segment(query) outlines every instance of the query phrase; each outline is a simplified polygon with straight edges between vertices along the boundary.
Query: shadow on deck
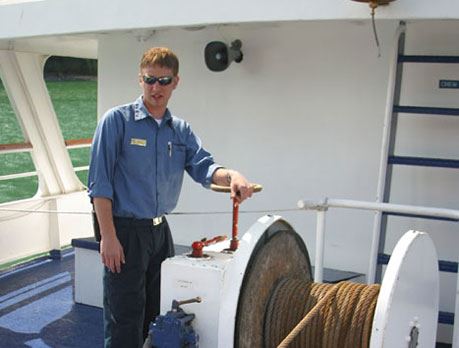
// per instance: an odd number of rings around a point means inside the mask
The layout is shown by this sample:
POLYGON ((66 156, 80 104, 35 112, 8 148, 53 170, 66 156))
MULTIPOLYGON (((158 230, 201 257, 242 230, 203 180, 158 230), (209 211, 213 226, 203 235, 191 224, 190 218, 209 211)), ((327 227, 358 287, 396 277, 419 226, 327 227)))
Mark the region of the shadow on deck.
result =
POLYGON ((81 347, 90 348, 103 346, 103 334, 102 309, 95 307, 74 303, 74 250, 70 250, 63 255, 62 260, 43 259, 0 273, 0 346, 5 347, 34 347, 38 348, 55 347, 81 347))

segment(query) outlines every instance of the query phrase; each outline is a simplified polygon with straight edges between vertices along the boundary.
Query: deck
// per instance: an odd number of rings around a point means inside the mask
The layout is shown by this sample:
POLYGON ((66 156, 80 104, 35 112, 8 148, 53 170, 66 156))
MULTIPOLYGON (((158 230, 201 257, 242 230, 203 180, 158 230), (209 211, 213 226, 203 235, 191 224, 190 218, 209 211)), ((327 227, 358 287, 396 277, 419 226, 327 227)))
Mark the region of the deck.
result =
POLYGON ((2 347, 31 347, 38 348, 57 347, 62 348, 81 347, 90 348, 103 346, 103 333, 102 312, 100 308, 74 303, 73 297, 74 281, 74 251, 71 249, 63 254, 62 260, 43 259, 0 273, 0 342, 2 347))

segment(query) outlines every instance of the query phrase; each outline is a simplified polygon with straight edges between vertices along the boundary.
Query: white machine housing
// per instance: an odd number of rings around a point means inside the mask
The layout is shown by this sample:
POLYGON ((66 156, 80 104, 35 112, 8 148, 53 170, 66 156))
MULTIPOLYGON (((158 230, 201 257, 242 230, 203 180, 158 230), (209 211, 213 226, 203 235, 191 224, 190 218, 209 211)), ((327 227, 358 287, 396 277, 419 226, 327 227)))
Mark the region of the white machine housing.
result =
POLYGON ((161 275, 161 314, 164 314, 171 309, 172 300, 186 300, 198 296, 202 299, 201 303, 184 304, 183 309, 189 313, 194 313, 196 317, 193 322, 193 326, 199 335, 200 348, 233 347, 236 313, 240 290, 247 265, 254 249, 259 239, 267 229, 282 217, 266 215, 257 220, 244 235, 240 241, 238 250, 233 253, 222 252, 230 246, 228 240, 205 248, 205 253, 209 257, 197 259, 183 254, 163 261, 161 275))

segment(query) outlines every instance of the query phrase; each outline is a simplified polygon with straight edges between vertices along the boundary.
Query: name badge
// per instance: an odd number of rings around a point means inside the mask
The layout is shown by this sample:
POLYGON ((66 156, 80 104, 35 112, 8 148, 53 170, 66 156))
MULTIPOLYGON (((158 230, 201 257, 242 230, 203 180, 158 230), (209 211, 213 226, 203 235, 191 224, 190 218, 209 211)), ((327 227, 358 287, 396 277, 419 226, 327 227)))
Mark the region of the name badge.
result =
POLYGON ((141 146, 145 147, 147 144, 147 143, 146 139, 132 138, 131 137, 131 141, 130 144, 133 145, 141 146))

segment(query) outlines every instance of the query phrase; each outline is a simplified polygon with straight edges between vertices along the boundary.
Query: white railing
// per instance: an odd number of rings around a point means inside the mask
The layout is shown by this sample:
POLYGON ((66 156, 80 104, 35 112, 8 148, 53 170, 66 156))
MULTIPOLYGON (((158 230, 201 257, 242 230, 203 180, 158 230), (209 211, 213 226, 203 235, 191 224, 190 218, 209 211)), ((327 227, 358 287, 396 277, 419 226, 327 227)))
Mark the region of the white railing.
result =
MULTIPOLYGON (((434 218, 447 218, 459 222, 459 210, 435 208, 418 206, 405 205, 385 203, 380 203, 351 200, 326 198, 321 201, 301 200, 297 203, 300 209, 311 210, 315 210, 317 214, 316 235, 315 267, 314 274, 314 282, 323 282, 323 268, 326 213, 329 208, 344 208, 375 211, 378 215, 384 212, 405 214, 410 215, 419 215, 434 218)), ((367 282, 369 284, 374 282, 374 271, 377 265, 378 252, 378 248, 372 248, 370 254, 367 282)), ((459 348, 459 319, 455 317, 453 333, 453 347, 459 348)), ((458 278, 456 288, 455 313, 459 313, 459 276, 458 278)))
MULTIPOLYGON (((330 208, 344 208, 375 211, 381 213, 385 212, 415 215, 420 215, 435 218, 447 218, 459 221, 459 210, 426 207, 384 203, 380 203, 341 199, 331 199, 327 198, 321 201, 300 200, 297 206, 301 209, 317 211, 316 244, 315 271, 314 280, 320 282, 323 280, 323 266, 324 246, 325 224, 325 213, 330 208)), ((371 251, 369 269, 376 268, 378 252, 377 248, 371 251)), ((373 283, 374 279, 367 277, 367 283, 373 283)))
MULTIPOLYGON (((33 146, 29 143, 19 143, 15 144, 0 144, 0 154, 14 153, 31 152, 33 151, 33 146)), ((73 140, 66 140, 65 143, 67 149, 72 149, 79 148, 90 147, 92 139, 77 139, 73 140)), ((39 174, 35 171, 31 171, 29 172, 24 172, 4 175, 0 175, 0 181, 20 178, 36 176, 39 174)), ((87 170, 89 169, 89 166, 80 166, 78 167, 74 167, 74 171, 77 172, 87 170)))

